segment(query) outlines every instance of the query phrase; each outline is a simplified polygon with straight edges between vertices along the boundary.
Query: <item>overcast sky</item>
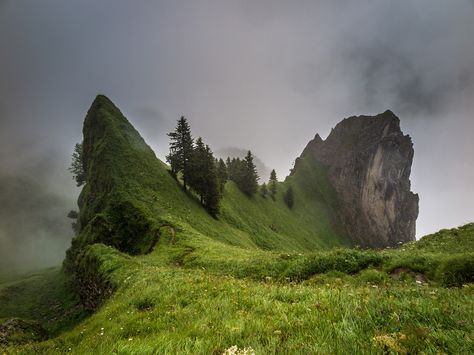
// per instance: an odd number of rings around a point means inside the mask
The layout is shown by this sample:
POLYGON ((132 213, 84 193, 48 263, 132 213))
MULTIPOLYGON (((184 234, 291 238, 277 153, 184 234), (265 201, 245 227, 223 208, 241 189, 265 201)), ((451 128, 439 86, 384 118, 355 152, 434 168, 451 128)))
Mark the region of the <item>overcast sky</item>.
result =
POLYGON ((283 178, 306 144, 317 132, 324 138, 342 118, 354 115, 380 113, 389 108, 400 117, 402 128, 414 141, 415 159, 412 171, 412 190, 420 194, 420 213, 417 226, 418 236, 446 227, 456 226, 474 220, 474 2, 468 0, 342 1, 211 1, 29 0, 0 0, 0 175, 32 174, 60 196, 78 194, 66 170, 74 143, 80 141, 84 116, 95 95, 101 93, 110 97, 138 129, 161 158, 168 152, 167 135, 180 115, 187 115, 195 136, 201 136, 215 150, 231 146, 250 149, 283 178))

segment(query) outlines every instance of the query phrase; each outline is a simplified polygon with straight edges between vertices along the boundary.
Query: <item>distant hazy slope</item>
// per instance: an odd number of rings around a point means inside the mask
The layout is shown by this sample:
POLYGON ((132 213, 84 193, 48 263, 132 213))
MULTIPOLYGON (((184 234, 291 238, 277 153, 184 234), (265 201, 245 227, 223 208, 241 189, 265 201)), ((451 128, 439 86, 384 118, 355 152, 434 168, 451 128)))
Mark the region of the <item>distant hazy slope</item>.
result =
POLYGON ((52 190, 40 179, 36 176, 23 176, 19 175, 5 176, 0 173, 0 270, 4 272, 15 270, 27 270, 59 264, 64 257, 64 253, 70 244, 73 233, 71 227, 71 221, 66 217, 69 210, 74 207, 74 199, 52 190))
POLYGON ((474 223, 470 223, 459 227, 450 229, 443 229, 435 233, 425 236, 416 242, 409 245, 410 248, 416 249, 428 252, 457 253, 474 252, 474 223))
MULTIPOLYGON (((232 183, 227 184, 222 203, 222 211, 218 220, 211 218, 192 196, 185 193, 168 172, 167 166, 158 159, 139 134, 111 101, 104 96, 98 96, 90 108, 84 123, 84 154, 87 170, 87 182, 79 198, 81 231, 74 241, 68 256, 73 257, 83 245, 101 242, 133 254, 147 252, 156 241, 163 226, 170 225, 175 228, 192 229, 204 235, 224 242, 249 248, 261 247, 266 249, 289 250, 309 250, 343 244, 343 239, 332 226, 331 209, 327 207, 325 200, 318 197, 320 193, 296 185, 296 201, 294 210, 290 210, 282 203, 281 194, 287 183, 280 183, 277 201, 257 196, 249 198, 240 193, 232 183)), ((322 172, 318 179, 326 180, 322 172)))

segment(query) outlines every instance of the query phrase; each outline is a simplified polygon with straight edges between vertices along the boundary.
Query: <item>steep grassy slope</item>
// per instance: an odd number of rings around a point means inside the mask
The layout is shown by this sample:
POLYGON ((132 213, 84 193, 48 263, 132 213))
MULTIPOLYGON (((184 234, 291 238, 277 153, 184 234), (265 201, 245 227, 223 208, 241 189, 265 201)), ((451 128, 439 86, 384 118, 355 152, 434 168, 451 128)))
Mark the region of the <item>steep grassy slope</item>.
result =
POLYGON ((319 181, 322 191, 308 190, 305 185, 295 183, 296 193, 296 202, 294 210, 290 210, 282 203, 281 192, 287 183, 281 183, 276 201, 256 196, 249 198, 238 191, 233 183, 228 183, 225 189, 221 213, 217 220, 210 217, 190 193, 185 193, 169 174, 166 165, 159 161, 137 132, 114 105, 105 96, 98 96, 89 110, 84 125, 84 157, 87 173, 87 182, 79 198, 81 230, 68 254, 67 265, 73 265, 78 254, 85 245, 100 242, 110 245, 131 254, 147 253, 157 240, 163 227, 183 230, 194 229, 213 239, 247 248, 256 248, 291 251, 304 251, 348 244, 335 227, 338 222, 331 217, 331 205, 323 198, 331 195, 323 169, 316 175, 307 177, 319 181))

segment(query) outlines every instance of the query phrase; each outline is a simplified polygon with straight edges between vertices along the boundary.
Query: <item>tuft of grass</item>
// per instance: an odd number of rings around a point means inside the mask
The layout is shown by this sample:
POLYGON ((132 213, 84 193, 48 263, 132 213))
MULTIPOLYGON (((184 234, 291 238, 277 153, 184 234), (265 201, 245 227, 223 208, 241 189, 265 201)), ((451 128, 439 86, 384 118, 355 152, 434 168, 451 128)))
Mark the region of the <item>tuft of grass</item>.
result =
POLYGON ((474 253, 465 253, 461 254, 455 254, 445 258, 441 261, 439 266, 436 271, 436 278, 443 286, 455 286, 459 287, 465 284, 472 283, 474 282, 474 253))
POLYGON ((358 277, 361 282, 367 284, 378 285, 386 283, 388 281, 388 277, 387 273, 384 272, 376 269, 370 268, 363 270, 359 273, 358 277))
POLYGON ((153 309, 155 305, 154 299, 146 297, 134 301, 133 304, 135 308, 139 311, 149 311, 153 309))

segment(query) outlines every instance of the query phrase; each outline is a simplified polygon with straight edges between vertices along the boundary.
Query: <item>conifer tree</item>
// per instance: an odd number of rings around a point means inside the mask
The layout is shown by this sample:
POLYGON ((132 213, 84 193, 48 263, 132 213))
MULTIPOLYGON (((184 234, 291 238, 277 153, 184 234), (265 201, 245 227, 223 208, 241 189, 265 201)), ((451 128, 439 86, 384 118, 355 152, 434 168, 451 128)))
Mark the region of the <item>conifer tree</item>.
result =
POLYGON ((203 202, 205 207, 211 215, 216 216, 219 210, 219 203, 221 196, 219 185, 219 180, 216 166, 214 157, 212 152, 207 144, 205 148, 206 156, 204 167, 205 175, 205 181, 203 202))
POLYGON ((187 184, 191 174, 190 167, 190 160, 193 153, 193 137, 192 139, 190 128, 186 118, 183 115, 178 121, 174 132, 167 133, 171 140, 170 145, 170 152, 166 159, 169 164, 170 162, 172 175, 176 178, 178 173, 181 172, 183 180, 183 186, 186 191, 187 184))
POLYGON ((192 153, 189 166, 190 166, 190 170, 189 185, 193 191, 197 193, 200 197, 202 203, 203 203, 205 190, 207 172, 206 171, 207 159, 207 155, 206 148, 200 136, 196 141, 196 143, 192 153))
POLYGON ((219 184, 219 189, 221 193, 221 195, 224 190, 224 186, 228 179, 228 173, 226 163, 222 160, 224 159, 219 159, 216 165, 217 167, 217 172, 219 184))
POLYGON ((294 198, 293 189, 291 185, 290 185, 285 193, 283 197, 285 203, 290 209, 293 207, 294 203, 294 198))
POLYGON ((209 146, 204 144, 201 137, 198 137, 190 162, 190 171, 192 172, 190 176, 189 185, 194 192, 199 195, 201 202, 211 215, 215 216, 218 213, 220 196, 219 185, 217 170, 214 156, 209 146))
POLYGON ((275 170, 273 169, 271 172, 268 186, 269 184, 270 195, 273 200, 275 200, 276 193, 277 189, 277 178, 275 170))
POLYGON ((232 160, 231 161, 229 157, 227 160, 228 179, 233 181, 237 183, 238 183, 239 180, 238 175, 238 167, 240 164, 240 159, 238 158, 232 158, 232 160))
POLYGON ((261 185, 260 192, 262 197, 265 198, 266 198, 266 197, 268 193, 268 191, 266 183, 264 183, 261 185))
POLYGON ((253 162, 253 157, 250 150, 249 150, 243 162, 243 174, 240 188, 242 192, 243 192, 249 196, 251 196, 257 191, 258 187, 258 176, 255 165, 253 162))
POLYGON ((72 224, 72 228, 75 234, 77 234, 79 231, 79 216, 78 212, 74 210, 70 210, 70 211, 67 215, 67 217, 73 220, 72 224))
POLYGON ((250 151, 248 151, 247 156, 242 160, 239 158, 227 158, 227 165, 228 179, 234 181, 239 189, 244 193, 251 196, 258 191, 258 176, 255 165, 253 162, 253 157, 250 151))
POLYGON ((72 160, 71 165, 68 170, 73 174, 73 179, 75 180, 78 187, 82 185, 86 182, 86 174, 85 163, 83 155, 83 147, 82 143, 77 143, 74 148, 74 151, 72 155, 72 160))

